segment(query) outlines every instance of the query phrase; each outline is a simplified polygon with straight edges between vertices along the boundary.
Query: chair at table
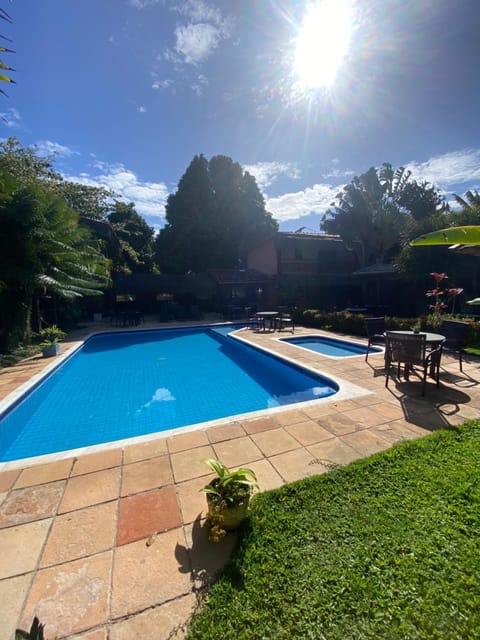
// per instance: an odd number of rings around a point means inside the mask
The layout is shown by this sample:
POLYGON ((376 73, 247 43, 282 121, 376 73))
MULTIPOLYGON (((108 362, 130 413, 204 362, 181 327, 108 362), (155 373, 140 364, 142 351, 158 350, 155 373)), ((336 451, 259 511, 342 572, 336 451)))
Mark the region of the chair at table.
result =
POLYGON ((385 317, 371 317, 369 318, 365 318, 364 323, 366 333, 368 341, 366 353, 365 357, 365 361, 368 361, 369 352, 371 345, 378 344, 385 344, 385 338, 384 334, 385 330, 385 317))
POLYGON ((444 320, 441 326, 440 333, 446 337, 443 346, 445 351, 458 354, 460 371, 463 372, 462 361, 462 350, 466 343, 467 334, 469 327, 469 323, 460 321, 448 320, 444 320))
POLYGON ((397 375, 400 376, 401 366, 404 365, 405 379, 409 380, 409 375, 415 366, 421 367, 423 376, 422 396, 425 395, 427 376, 429 372, 435 379, 437 389, 439 385, 439 376, 440 366, 443 344, 428 352, 426 349, 426 334, 405 334, 387 331, 385 335, 386 337, 386 357, 385 362, 386 376, 385 387, 388 386, 390 371, 392 364, 397 364, 397 375))
POLYGON ((248 322, 247 327, 250 329, 257 331, 261 328, 262 322, 261 324, 261 319, 256 315, 252 315, 248 317, 248 322))
POLYGON ((295 329, 294 320, 291 314, 283 312, 280 312, 275 321, 277 330, 282 331, 283 329, 288 327, 293 334, 295 329))

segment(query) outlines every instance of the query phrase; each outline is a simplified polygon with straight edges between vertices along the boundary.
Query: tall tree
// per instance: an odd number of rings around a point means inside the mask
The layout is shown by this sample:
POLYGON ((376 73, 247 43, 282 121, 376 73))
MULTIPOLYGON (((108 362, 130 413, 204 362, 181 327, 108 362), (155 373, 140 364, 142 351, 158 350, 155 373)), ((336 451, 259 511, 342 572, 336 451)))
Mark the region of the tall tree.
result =
POLYGON ((68 181, 59 181, 55 186, 55 190, 66 202, 70 208, 74 210, 82 216, 89 218, 102 220, 106 219, 110 210, 111 210, 113 201, 116 195, 113 191, 100 187, 85 185, 68 181))
POLYGON ((38 156, 34 149, 30 148, 24 148, 16 137, 12 136, 0 143, 0 169, 3 173, 7 173, 22 183, 22 184, 40 181, 47 183, 52 187, 62 179, 61 175, 54 171, 51 159, 38 156))
POLYGON ((124 203, 117 200, 114 204, 113 209, 108 216, 108 220, 120 241, 123 249, 123 254, 119 259, 122 264, 114 264, 114 270, 137 272, 151 272, 152 268, 152 262, 154 229, 149 226, 146 222, 135 210, 133 203, 124 203))
POLYGON ((195 156, 180 181, 176 193, 169 196, 166 208, 167 225, 160 232, 155 242, 155 258, 162 271, 175 273, 196 272, 215 267, 237 267, 249 246, 269 235, 279 227, 266 210, 264 200, 253 177, 242 169, 240 165, 227 156, 214 156, 209 162, 203 155, 195 156))
POLYGON ((379 169, 371 168, 365 173, 353 179, 338 196, 333 208, 327 212, 327 217, 322 224, 322 228, 329 233, 337 233, 343 238, 347 246, 356 253, 360 268, 382 262, 396 255, 401 247, 402 238, 412 237, 416 229, 427 226, 432 220, 443 216, 447 209, 443 195, 434 187, 425 182, 419 183, 411 179, 411 173, 403 167, 394 170, 391 164, 385 162, 379 169))
POLYGON ((327 217, 322 224, 322 229, 330 233, 341 235, 347 247, 355 253, 359 266, 363 267, 386 261, 389 252, 398 245, 400 235, 403 231, 405 222, 404 217, 391 195, 391 190, 386 182, 382 183, 376 170, 373 166, 365 173, 353 179, 337 197, 337 201, 333 208, 327 212, 327 217))

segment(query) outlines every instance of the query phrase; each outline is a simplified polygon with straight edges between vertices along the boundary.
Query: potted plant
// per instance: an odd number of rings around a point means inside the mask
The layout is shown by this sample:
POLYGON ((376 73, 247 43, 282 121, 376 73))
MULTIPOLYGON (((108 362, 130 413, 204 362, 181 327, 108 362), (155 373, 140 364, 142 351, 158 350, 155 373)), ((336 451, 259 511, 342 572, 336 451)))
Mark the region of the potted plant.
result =
POLYGON ((62 340, 67 334, 55 325, 41 330, 39 334, 41 341, 39 345, 42 350, 43 357, 49 357, 57 355, 60 351, 60 347, 58 343, 61 339, 62 340))
POLYGON ((232 471, 225 466, 221 461, 214 459, 208 459, 204 461, 216 475, 202 490, 206 495, 208 510, 207 517, 210 523, 210 540, 217 542, 229 531, 236 529, 241 523, 245 519, 250 498, 254 489, 258 487, 256 475, 252 470, 243 468, 232 471))

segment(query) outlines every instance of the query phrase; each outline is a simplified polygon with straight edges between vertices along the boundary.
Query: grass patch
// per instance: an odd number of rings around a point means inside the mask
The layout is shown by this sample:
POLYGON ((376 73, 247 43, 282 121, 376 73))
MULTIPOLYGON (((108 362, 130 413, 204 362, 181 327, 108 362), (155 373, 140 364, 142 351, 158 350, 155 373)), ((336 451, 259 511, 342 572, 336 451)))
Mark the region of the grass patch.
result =
POLYGON ((188 638, 192 640, 313 639, 317 640, 406 639, 425 639, 466 640, 480 637, 480 420, 412 442, 405 442, 386 451, 323 475, 303 480, 257 496, 230 563, 211 590, 203 607, 191 622, 188 638))

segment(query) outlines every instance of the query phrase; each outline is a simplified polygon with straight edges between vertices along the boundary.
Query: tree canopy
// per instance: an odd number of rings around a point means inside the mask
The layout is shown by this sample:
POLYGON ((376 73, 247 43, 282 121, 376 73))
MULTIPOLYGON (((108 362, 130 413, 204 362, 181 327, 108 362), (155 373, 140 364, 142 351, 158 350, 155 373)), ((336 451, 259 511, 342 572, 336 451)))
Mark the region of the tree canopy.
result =
POLYGON ((209 162, 203 155, 196 155, 179 182, 177 191, 168 197, 166 212, 167 225, 160 232, 155 242, 155 258, 163 272, 177 273, 198 272, 214 267, 226 268, 238 266, 249 248, 277 230, 278 224, 266 210, 264 199, 253 177, 229 157, 220 155, 212 157, 209 162))
POLYGON ((411 178, 411 173, 403 167, 394 170, 391 164, 385 163, 378 169, 372 167, 366 172, 357 177, 344 187, 321 225, 325 231, 340 235, 348 247, 355 252, 360 267, 387 261, 395 256, 406 241, 420 228, 434 224, 434 220, 441 218, 447 209, 443 195, 434 187, 425 182, 419 183, 411 178))
POLYGON ((153 268, 152 258, 154 231, 136 211, 133 203, 124 203, 116 200, 112 209, 108 215, 108 220, 120 241, 123 249, 122 254, 114 265, 114 271, 147 272, 151 272, 153 268))
POLYGON ((2 281, 2 288, 0 292, 0 315, 1 319, 0 350, 6 351, 29 335, 32 310, 36 311, 35 325, 37 330, 41 327, 38 301, 41 294, 49 293, 72 299, 88 295, 99 295, 108 281, 104 258, 90 245, 88 232, 78 225, 78 215, 69 208, 65 202, 40 182, 23 183, 9 175, 0 171, 0 270, 2 281))

